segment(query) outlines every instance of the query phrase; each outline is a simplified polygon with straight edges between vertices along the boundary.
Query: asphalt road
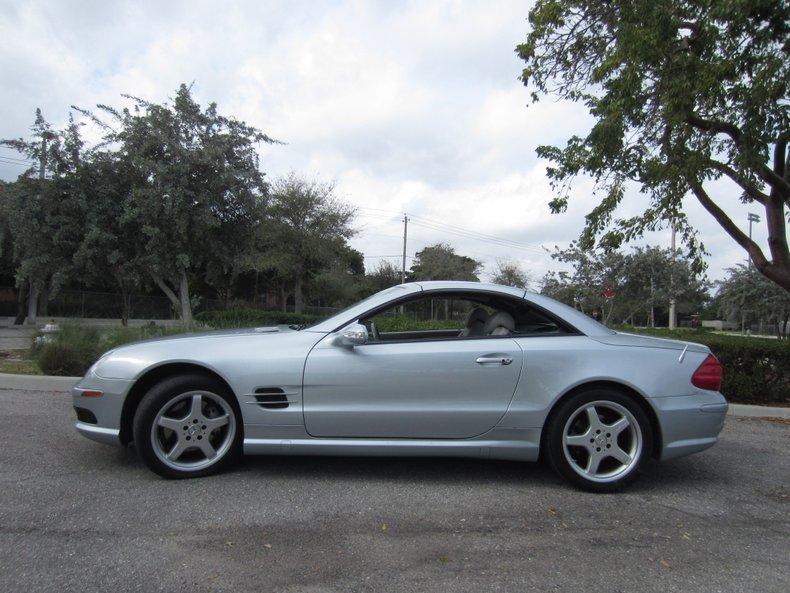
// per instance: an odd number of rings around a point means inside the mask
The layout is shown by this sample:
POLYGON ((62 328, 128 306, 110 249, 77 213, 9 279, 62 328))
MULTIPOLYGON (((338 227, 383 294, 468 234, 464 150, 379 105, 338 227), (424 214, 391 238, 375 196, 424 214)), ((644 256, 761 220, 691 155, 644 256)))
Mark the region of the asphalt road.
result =
POLYGON ((475 460, 328 458, 252 458, 226 475, 188 481, 164 481, 145 469, 131 450, 115 449, 82 439, 73 429, 68 395, 0 390, 0 590, 11 592, 68 591, 284 591, 306 593, 333 591, 479 592, 484 591, 790 591, 790 425, 759 420, 729 418, 719 445, 695 457, 652 465, 630 491, 615 495, 591 495, 571 489, 540 465, 475 460))

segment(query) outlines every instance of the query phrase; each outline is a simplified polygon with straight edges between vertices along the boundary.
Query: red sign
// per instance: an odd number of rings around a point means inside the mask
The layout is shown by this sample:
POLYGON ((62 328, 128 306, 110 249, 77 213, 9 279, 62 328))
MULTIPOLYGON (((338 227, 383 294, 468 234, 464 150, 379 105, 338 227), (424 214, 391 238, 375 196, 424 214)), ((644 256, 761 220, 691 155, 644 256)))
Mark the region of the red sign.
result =
POLYGON ((612 287, 609 286, 604 288, 603 295, 606 299, 612 299, 616 294, 616 290, 612 287))

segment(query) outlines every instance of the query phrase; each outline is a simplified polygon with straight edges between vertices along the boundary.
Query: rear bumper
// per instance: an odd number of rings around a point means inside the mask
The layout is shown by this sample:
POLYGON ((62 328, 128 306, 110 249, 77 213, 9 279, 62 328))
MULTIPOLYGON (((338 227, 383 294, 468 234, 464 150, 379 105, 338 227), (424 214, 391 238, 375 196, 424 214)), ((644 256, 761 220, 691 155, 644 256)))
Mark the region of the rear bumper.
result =
POLYGON ((662 448, 660 454, 660 460, 676 458, 702 451, 714 445, 723 427, 728 405, 725 399, 720 393, 711 391, 700 391, 696 394, 684 396, 657 397, 650 400, 656 413, 661 429, 662 448))

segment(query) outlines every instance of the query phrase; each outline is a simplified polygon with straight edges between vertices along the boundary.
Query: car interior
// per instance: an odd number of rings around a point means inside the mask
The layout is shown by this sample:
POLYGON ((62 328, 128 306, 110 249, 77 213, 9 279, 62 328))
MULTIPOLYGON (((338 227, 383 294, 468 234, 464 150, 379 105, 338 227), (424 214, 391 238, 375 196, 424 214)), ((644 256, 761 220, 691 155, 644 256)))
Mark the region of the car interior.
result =
POLYGON ((477 338, 504 336, 564 335, 574 331, 565 324, 521 299, 480 292, 466 293, 442 293, 422 294, 382 310, 375 311, 359 320, 368 328, 368 342, 375 342, 477 338))

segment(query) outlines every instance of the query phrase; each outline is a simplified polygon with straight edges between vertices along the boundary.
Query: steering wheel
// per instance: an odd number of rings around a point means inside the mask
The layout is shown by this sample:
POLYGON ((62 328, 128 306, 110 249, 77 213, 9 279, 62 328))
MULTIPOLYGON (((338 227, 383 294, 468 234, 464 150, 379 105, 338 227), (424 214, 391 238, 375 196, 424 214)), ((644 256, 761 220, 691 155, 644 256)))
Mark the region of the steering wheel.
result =
POLYGON ((375 322, 371 321, 370 324, 370 332, 375 342, 376 341, 380 341, 380 335, 378 330, 375 324, 375 322))

